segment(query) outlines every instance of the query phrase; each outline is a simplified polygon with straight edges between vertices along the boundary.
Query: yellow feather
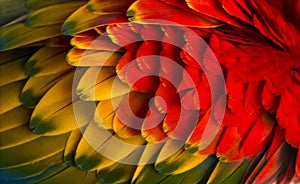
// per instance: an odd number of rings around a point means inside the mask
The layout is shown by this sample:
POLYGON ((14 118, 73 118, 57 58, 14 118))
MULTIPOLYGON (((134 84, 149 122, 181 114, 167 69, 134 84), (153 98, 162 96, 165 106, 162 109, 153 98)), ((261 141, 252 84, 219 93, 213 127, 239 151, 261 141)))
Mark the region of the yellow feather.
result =
POLYGON ((0 86, 1 86, 14 82, 28 78, 25 72, 24 65, 27 60, 26 56, 24 59, 24 57, 14 61, 0 65, 0 86))
POLYGON ((35 27, 49 25, 61 23, 63 23, 66 18, 74 11, 79 7, 83 5, 86 2, 75 1, 73 2, 69 2, 55 5, 49 6, 46 7, 33 12, 30 16, 26 19, 25 24, 29 26, 35 27))
POLYGON ((24 80, 16 82, 3 86, 0 87, 0 94, 1 98, 0 105, 0 114, 2 114, 17 107, 21 105, 22 103, 19 98, 20 92, 25 82, 24 80))
POLYGON ((31 44, 37 42, 51 38, 58 36, 62 34, 60 29, 61 25, 55 25, 40 27, 36 28, 28 27, 21 23, 17 24, 16 24, 3 28, 1 28, 0 41, 0 51, 8 50, 31 44))
POLYGON ((112 67, 101 67, 103 68, 95 67, 90 67, 85 73, 82 77, 77 87, 77 93, 80 97, 82 99, 88 101, 94 101, 105 100, 121 96, 128 93, 130 89, 127 84, 124 83, 119 80, 116 76, 115 69, 112 67))

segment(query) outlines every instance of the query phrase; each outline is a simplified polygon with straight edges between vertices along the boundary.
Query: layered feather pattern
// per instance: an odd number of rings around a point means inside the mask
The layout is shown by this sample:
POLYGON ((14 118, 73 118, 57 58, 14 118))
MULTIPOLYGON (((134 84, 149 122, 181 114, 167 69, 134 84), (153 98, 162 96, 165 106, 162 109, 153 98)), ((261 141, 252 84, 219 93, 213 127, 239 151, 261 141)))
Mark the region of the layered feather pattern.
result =
POLYGON ((0 183, 190 183, 300 183, 300 153, 299 149, 300 121, 300 51, 299 0, 282 1, 254 0, 213 0, 207 1, 185 0, 124 0, 53 0, 49 1, 23 0, 16 4, 5 0, 0 2, 5 14, 1 19, 0 52, 0 183))

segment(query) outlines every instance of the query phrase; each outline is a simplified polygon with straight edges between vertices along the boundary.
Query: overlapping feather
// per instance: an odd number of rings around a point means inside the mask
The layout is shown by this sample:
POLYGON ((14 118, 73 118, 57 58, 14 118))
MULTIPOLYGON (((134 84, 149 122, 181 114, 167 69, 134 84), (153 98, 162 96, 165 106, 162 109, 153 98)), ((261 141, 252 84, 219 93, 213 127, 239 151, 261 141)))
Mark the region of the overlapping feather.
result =
MULTIPOLYGON (((150 3, 144 0, 119 2, 111 0, 91 0, 85 5, 85 1, 58 0, 44 1, 27 0, 26 5, 34 13, 23 23, 18 23, 1 28, 0 50, 12 50, 1 53, 1 80, 0 87, 1 103, 0 118, 1 122, 0 173, 0 181, 4 183, 30 183, 34 182, 49 183, 67 182, 90 183, 208 183, 270 182, 275 180, 280 182, 299 181, 299 142, 296 137, 299 133, 299 110, 289 109, 299 105, 299 99, 296 95, 299 90, 296 75, 288 74, 292 67, 297 74, 299 66, 297 58, 299 30, 279 18, 284 28, 278 28, 279 23, 272 21, 276 14, 277 9, 256 1, 214 1, 202 4, 194 1, 155 1, 150 3), (189 113, 201 110, 198 123, 183 148, 166 159, 160 161, 159 157, 167 152, 171 145, 167 143, 150 156, 157 157, 154 164, 134 166, 113 161, 98 153, 84 137, 95 131, 101 132, 107 129, 115 133, 111 135, 125 142, 141 145, 153 143, 167 137, 175 140, 183 136, 184 132, 173 132, 176 122, 178 95, 166 81, 150 77, 133 86, 134 92, 128 93, 130 89, 126 83, 131 84, 132 75, 118 72, 133 58, 152 54, 161 54, 177 61, 194 76, 203 106, 186 106, 189 113), (210 44, 227 73, 226 77, 228 98, 228 105, 223 125, 209 146, 202 142, 201 137, 208 122, 210 103, 201 98, 209 96, 206 90, 207 79, 200 76, 203 68, 193 62, 188 53, 181 52, 167 45, 154 42, 137 43, 120 49, 117 45, 131 36, 147 36, 146 31, 157 33, 157 36, 173 32, 166 25, 144 26, 136 24, 120 25, 117 32, 111 31, 114 26, 127 21, 126 11, 131 20, 140 20, 158 18, 171 21, 195 28, 210 44), (122 108, 115 111, 111 104, 113 99, 121 107, 123 100, 128 96, 133 96, 136 101, 132 100, 133 109, 137 115, 144 117, 153 112, 162 119, 156 129, 146 129, 151 123, 142 121, 142 133, 128 127, 116 117, 116 113, 127 113, 122 108), (231 41, 237 35, 230 35, 222 28, 216 28, 223 24, 243 29, 245 25, 254 25, 266 39, 260 44, 268 47, 260 47, 249 42, 253 37, 240 41, 246 45, 237 45, 231 41), (71 103, 86 107, 95 101, 98 103, 96 112, 80 116, 81 126, 78 126, 71 103), (77 87, 78 98, 72 98, 73 67, 67 64, 66 57, 70 65, 83 67, 83 75, 77 87), (163 96, 171 108, 165 112, 163 107, 156 103, 148 109, 145 105, 153 95, 163 96), (92 48, 88 47, 92 41, 105 32, 106 28, 111 35, 104 37, 92 48), (101 66, 105 66, 94 83, 88 81, 101 66), (112 80, 117 80, 118 93, 111 93, 112 80), (71 43, 74 48, 69 53, 68 37, 63 34, 74 36, 71 43), (266 53, 276 55, 272 59, 263 53, 255 54, 262 48, 266 53), (293 34, 281 39, 278 34, 288 33, 288 27, 293 34), (201 28, 215 28, 210 35, 201 28), (167 54, 171 50, 178 55, 167 54), (79 61, 83 56, 89 60, 79 61), (251 17, 253 12, 260 16, 251 17), (289 62, 282 64, 282 58, 289 62), (274 68, 266 71, 266 66, 274 68), (96 62, 97 56, 103 59, 96 62), (215 11, 208 11, 207 7, 211 8, 215 11), (55 15, 53 11, 61 11, 55 15), (144 83, 152 83, 150 87, 144 83), (260 74, 254 74, 253 69, 260 74), (157 9, 158 5, 164 9, 157 9), (280 67, 280 71, 273 72, 280 67)), ((147 72, 147 61, 138 60, 133 69, 140 72, 147 72)), ((23 7, 15 7, 20 12, 8 16, 3 23, 27 12, 23 7)), ((178 83, 184 93, 190 83, 183 77, 178 83)), ((123 150, 125 160, 132 152, 142 157, 150 153, 138 153, 134 150, 123 150)), ((187 35, 181 40, 185 47, 195 47, 187 35)), ((98 134, 100 149, 109 146, 110 140, 102 140, 98 134)), ((168 74, 168 66, 163 66, 159 72, 168 74)), ((186 124, 193 120, 186 117, 186 124)), ((185 93, 187 98, 193 93, 185 93)))

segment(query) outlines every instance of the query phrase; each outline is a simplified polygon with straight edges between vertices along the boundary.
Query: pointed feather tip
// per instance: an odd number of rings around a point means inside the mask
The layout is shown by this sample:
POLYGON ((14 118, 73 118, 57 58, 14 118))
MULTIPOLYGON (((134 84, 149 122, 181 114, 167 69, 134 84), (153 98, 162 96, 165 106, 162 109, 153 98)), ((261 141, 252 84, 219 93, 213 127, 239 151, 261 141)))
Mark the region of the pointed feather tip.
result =
POLYGON ((31 109, 35 107, 37 105, 39 97, 36 96, 36 94, 35 96, 31 90, 27 90, 23 92, 22 93, 20 97, 21 102, 22 102, 25 107, 31 109))
POLYGON ((128 13, 126 14, 129 18, 128 17, 129 21, 136 21, 135 14, 136 16, 136 11, 132 9, 130 9, 126 12, 128 13))
POLYGON ((35 117, 31 119, 29 124, 29 128, 32 129, 34 129, 41 121, 42 120, 38 117, 35 117))
POLYGON ((99 158, 97 157, 80 156, 79 158, 75 158, 75 162, 74 164, 78 167, 84 171, 90 171, 95 169, 93 168, 96 168, 99 164, 99 160, 96 160, 99 158))
POLYGON ((93 5, 89 4, 86 6, 86 10, 91 13, 95 12, 96 11, 93 7, 93 5))
POLYGON ((32 77, 37 74, 37 73, 41 71, 41 69, 37 67, 34 67, 34 65, 35 65, 37 61, 35 60, 29 60, 25 65, 26 75, 30 77, 32 77))
POLYGON ((156 171, 161 174, 166 175, 170 175, 174 174, 174 170, 175 171, 178 169, 180 169, 180 165, 179 164, 175 165, 174 164, 170 165, 170 163, 162 161, 163 162, 160 162, 156 164, 155 163, 155 167, 154 165, 156 171))
POLYGON ((127 14, 128 17, 132 17, 136 15, 136 11, 132 9, 128 9, 127 14))
POLYGON ((41 68, 35 67, 37 68, 33 67, 30 67, 32 68, 26 68, 26 75, 30 77, 34 77, 35 75, 41 71, 41 68))
POLYGON ((66 35, 71 36, 75 34, 75 30, 74 29, 77 25, 78 24, 74 21, 69 21, 67 22, 66 22, 62 25, 61 30, 65 36, 66 35))
POLYGON ((198 150, 199 152, 199 147, 194 145, 195 144, 191 144, 187 143, 185 145, 185 150, 190 154, 195 154, 198 150))
POLYGON ((30 129, 32 129, 33 132, 37 134, 43 134, 49 131, 50 127, 46 125, 49 125, 50 124, 44 121, 39 117, 37 116, 38 117, 33 117, 31 120, 29 125, 30 129))
POLYGON ((69 153, 66 155, 64 155, 64 160, 67 164, 68 162, 68 165, 75 167, 76 165, 74 160, 75 154, 76 153, 69 153))
POLYGON ((216 157, 220 160, 219 161, 223 162, 227 162, 226 163, 231 161, 229 160, 227 160, 229 159, 225 156, 219 153, 216 153, 216 157))
POLYGON ((78 164, 77 163, 76 161, 75 166, 76 166, 80 168, 81 170, 85 171, 89 171, 89 167, 86 167, 85 164, 80 164, 82 163, 78 164))

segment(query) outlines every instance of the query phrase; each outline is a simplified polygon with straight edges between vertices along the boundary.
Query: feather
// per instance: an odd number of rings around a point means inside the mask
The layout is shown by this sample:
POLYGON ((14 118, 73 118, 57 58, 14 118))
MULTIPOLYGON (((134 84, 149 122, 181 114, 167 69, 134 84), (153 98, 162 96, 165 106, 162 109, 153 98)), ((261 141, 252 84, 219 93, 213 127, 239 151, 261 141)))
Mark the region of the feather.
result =
POLYGON ((76 48, 81 49, 85 49, 111 51, 117 51, 122 50, 120 47, 120 46, 115 45, 112 41, 108 36, 107 34, 99 34, 93 30, 91 30, 83 33, 79 33, 74 36, 71 40, 71 45, 72 45, 76 48))
POLYGON ((50 25, 54 24, 63 23, 66 18, 74 11, 82 5, 84 4, 84 2, 76 1, 72 2, 70 2, 58 4, 46 7, 38 10, 33 13, 26 19, 25 23, 27 26, 36 27, 50 25))
POLYGON ((24 69, 24 65, 27 59, 26 57, 22 57, 24 58, 17 59, 14 61, 10 61, 9 63, 1 64, 0 67, 0 86, 1 86, 18 81, 22 80, 27 78, 27 76, 24 69), (12 71, 12 70, 16 71, 12 73, 8 71, 12 71))
POLYGON ((80 80, 76 88, 77 88, 77 93, 80 98, 88 101, 101 100, 106 100, 127 94, 129 92, 129 88, 128 85, 120 81, 116 75, 115 71, 113 67, 90 67, 84 74, 80 80), (97 74, 99 75, 94 75, 97 74))
POLYGON ((223 1, 220 2, 216 0, 199 2, 200 1, 190 0, 186 0, 187 5, 192 9, 200 13, 214 18, 219 20, 220 21, 239 27, 240 25, 236 19, 228 14, 227 13, 225 10, 229 11, 226 9, 224 10, 222 6, 223 1))
MULTIPOLYGON (((242 9, 238 1, 240 0, 233 0, 227 1, 221 0, 222 6, 227 13, 249 24, 251 24, 253 23, 250 16, 251 14, 252 13, 246 14, 244 8, 248 9, 244 6, 242 9)), ((242 3, 244 3, 243 5, 245 5, 245 2, 242 3)))
POLYGON ((18 23, 20 24, 16 24, 9 26, 5 28, 1 28, 0 47, 0 51, 8 50, 19 47, 34 43, 40 41, 55 37, 61 35, 60 26, 61 25, 54 25, 35 28, 25 26, 24 24, 18 23))
POLYGON ((92 0, 87 3, 87 10, 94 14, 102 14, 100 15, 106 14, 110 15, 117 14, 126 13, 126 11, 130 4, 131 4, 135 1, 133 0, 128 0, 124 1, 112 0, 106 1, 108 0, 92 0))
POLYGON ((68 53, 67 56, 66 60, 67 58, 68 63, 74 66, 115 66, 118 62, 121 57, 122 57, 121 53, 119 53, 108 51, 87 50, 85 50, 72 48, 68 53))
POLYGON ((64 73, 72 69, 72 67, 68 65, 65 61, 65 57, 67 53, 67 48, 61 47, 63 48, 56 48, 44 47, 38 51, 31 57, 30 57, 25 66, 26 71, 27 75, 31 77, 33 76, 38 77, 48 75, 55 75, 59 74, 64 73))
POLYGON ((105 25, 115 23, 119 23, 126 22, 126 16, 118 13, 106 15, 102 15, 94 14, 90 13, 87 8, 87 5, 85 5, 78 9, 71 15, 67 18, 62 26, 62 30, 65 35, 75 35, 75 34, 89 30, 101 25, 105 25))
MULTIPOLYGON (((159 18, 159 20, 170 21, 172 21, 168 23, 163 23, 164 24, 173 24, 173 22, 183 25, 194 27, 202 27, 211 28, 219 26, 219 23, 215 20, 203 15, 198 15, 192 12, 188 12, 183 10, 180 8, 164 3, 159 0, 155 0, 150 3, 146 1, 137 1, 132 4, 129 8, 126 15, 130 16, 130 20, 133 21, 138 21, 143 23, 147 23, 147 19, 155 19, 159 18), (154 7, 160 7, 160 9, 164 9, 164 11, 158 11, 159 9, 154 7)), ((162 23, 161 21, 156 22, 158 23, 162 23)))
POLYGON ((2 114, 11 110, 21 105, 22 103, 20 99, 19 98, 20 92, 25 82, 26 81, 22 80, 20 81, 8 84, 4 86, 1 86, 0 89, 1 103, 0 114, 2 114))

